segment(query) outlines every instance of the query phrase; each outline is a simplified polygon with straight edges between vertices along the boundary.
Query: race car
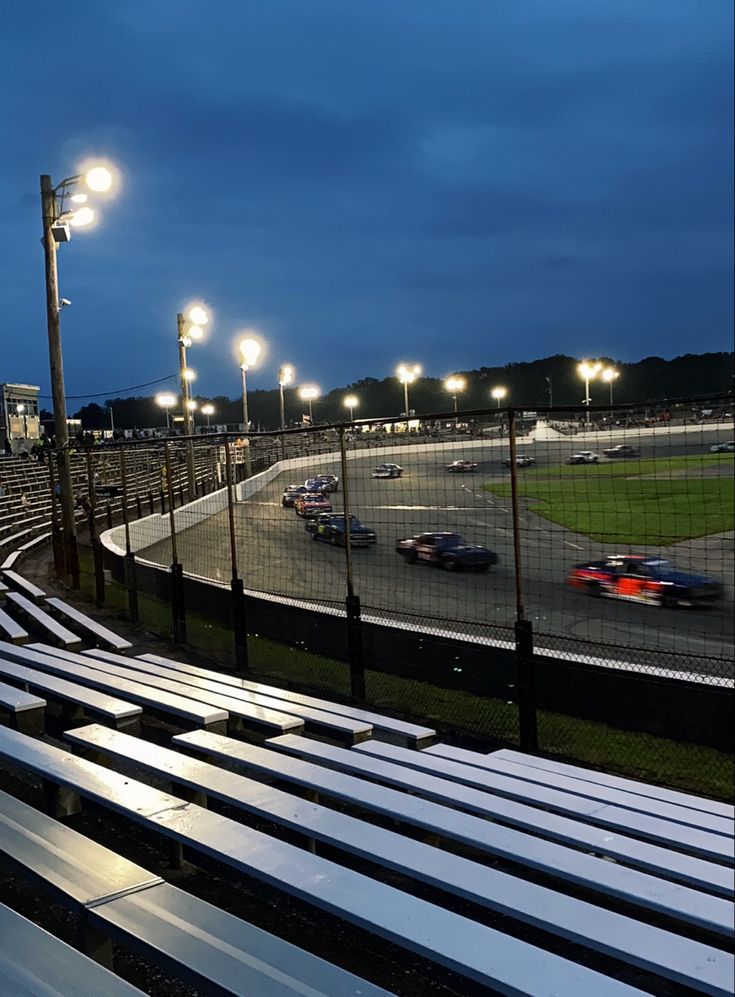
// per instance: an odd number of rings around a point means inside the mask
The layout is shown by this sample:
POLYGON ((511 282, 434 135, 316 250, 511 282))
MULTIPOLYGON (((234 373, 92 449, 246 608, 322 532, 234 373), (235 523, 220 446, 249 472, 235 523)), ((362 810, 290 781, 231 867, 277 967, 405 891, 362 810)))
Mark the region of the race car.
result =
MULTIPOLYGON (((521 453, 516 455, 515 463, 517 468, 521 468, 531 466, 536 463, 535 458, 529 455, 521 453)), ((511 468, 513 462, 510 457, 503 461, 504 465, 511 468)))
POLYGON ((640 449, 624 444, 620 444, 612 448, 603 450, 603 455, 608 458, 636 458, 640 457, 640 449))
POLYGON ((597 463, 599 459, 599 455, 597 453, 590 451, 581 451, 572 455, 567 459, 566 464, 571 465, 588 464, 597 463))
POLYGON ((308 492, 299 496, 294 503, 294 508, 298 516, 302 518, 311 518, 315 517, 321 513, 327 513, 332 512, 332 505, 324 495, 320 492, 308 492))
POLYGON ((397 464, 391 463, 383 463, 376 466, 371 475, 372 478, 399 478, 403 472, 403 468, 397 464))
POLYGON ((454 461, 446 466, 446 470, 451 473, 460 473, 473 472, 478 466, 478 464, 465 459, 460 459, 454 461))
POLYGON ((483 546, 465 541, 461 535, 449 532, 430 532, 397 541, 396 550, 409 563, 424 561, 437 565, 448 571, 467 570, 487 571, 491 565, 496 564, 498 559, 496 554, 483 546))
POLYGON ((308 490, 305 486, 295 485, 291 484, 285 489, 282 496, 282 506, 285 508, 291 508, 294 506, 296 499, 302 495, 306 494, 308 490))
POLYGON ((333 474, 320 474, 316 476, 317 480, 323 482, 323 486, 322 490, 328 492, 335 492, 339 490, 339 478, 333 474))
MULTIPOLYGON (((312 540, 321 540, 336 546, 344 547, 346 543, 345 524, 345 514, 321 514, 316 519, 311 519, 306 523, 305 528, 312 536, 312 540)), ((368 547, 376 542, 376 535, 373 530, 363 525, 356 516, 350 514, 350 547, 368 547)))
POLYGON ((573 587, 586 590, 592 596, 613 598, 668 607, 706 605, 722 598, 722 583, 705 576, 689 574, 677 571, 674 565, 666 559, 643 555, 611 555, 603 559, 574 565, 567 577, 567 583, 573 587))
POLYGON ((710 452, 715 453, 731 453, 735 452, 735 441, 727 441, 729 442, 719 443, 712 446, 711 445, 710 452))

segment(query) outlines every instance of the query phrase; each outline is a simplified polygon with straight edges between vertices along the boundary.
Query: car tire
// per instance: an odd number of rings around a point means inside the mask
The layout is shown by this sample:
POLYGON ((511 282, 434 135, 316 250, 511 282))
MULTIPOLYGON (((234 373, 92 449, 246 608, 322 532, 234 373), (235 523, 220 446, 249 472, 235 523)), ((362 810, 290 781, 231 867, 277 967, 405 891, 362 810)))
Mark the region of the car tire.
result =
POLYGON ((588 594, 594 598, 600 598, 602 595, 602 586, 597 582, 593 582, 588 584, 587 588, 588 594))
POLYGON ((334 533, 330 535, 329 540, 330 544, 334 546, 338 546, 339 544, 338 536, 334 533))
POLYGON ((490 566, 489 564, 486 564, 478 566, 477 570, 482 573, 487 573, 489 570, 490 566))
POLYGON ((418 562, 418 557, 415 551, 411 551, 404 555, 406 561, 410 564, 414 564, 418 562))
POLYGON ((441 567, 445 570, 451 572, 457 570, 458 566, 457 562, 450 560, 445 560, 441 562, 441 567))

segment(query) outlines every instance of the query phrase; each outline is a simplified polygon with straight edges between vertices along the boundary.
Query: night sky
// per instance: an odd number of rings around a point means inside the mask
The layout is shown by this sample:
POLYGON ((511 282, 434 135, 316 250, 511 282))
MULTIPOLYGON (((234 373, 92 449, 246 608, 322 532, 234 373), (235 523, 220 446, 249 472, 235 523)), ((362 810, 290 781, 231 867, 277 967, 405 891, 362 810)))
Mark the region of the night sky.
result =
POLYGON ((215 311, 211 337, 190 354, 198 394, 237 394, 240 384, 232 347, 237 330, 255 327, 270 346, 252 387, 272 387, 279 361, 295 363, 299 379, 332 387, 367 376, 385 377, 400 360, 419 361, 433 375, 562 353, 628 360, 732 347, 732 0, 105 0, 25 0, 4 6, 0 31, 1 216, 3 325, 0 378, 48 385, 38 175, 49 172, 57 183, 89 155, 109 156, 121 166, 124 183, 95 230, 78 234, 59 252, 61 294, 73 303, 62 315, 67 393, 108 397, 176 370, 176 313, 192 296, 207 300, 215 311))

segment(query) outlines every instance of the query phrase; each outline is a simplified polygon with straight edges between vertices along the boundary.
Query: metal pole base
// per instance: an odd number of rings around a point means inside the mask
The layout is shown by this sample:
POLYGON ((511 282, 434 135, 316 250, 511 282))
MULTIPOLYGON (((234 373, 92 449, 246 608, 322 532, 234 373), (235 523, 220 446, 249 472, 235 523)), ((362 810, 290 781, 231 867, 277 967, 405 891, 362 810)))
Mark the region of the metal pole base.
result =
POLYGON ((245 672, 249 670, 246 614, 243 581, 238 578, 233 578, 231 582, 232 608, 232 621, 234 637, 235 655, 236 670, 245 672))
POLYGON ((523 751, 538 752, 538 740, 536 698, 535 663, 533 648, 533 635, 531 622, 527 620, 517 620, 515 624, 516 654, 516 684, 518 695, 520 745, 523 751))
POLYGON ((139 622, 139 613, 135 557, 134 553, 131 551, 125 554, 124 565, 125 586, 127 590, 128 596, 129 613, 131 621, 136 623, 139 622))
POLYGON ((351 694, 355 700, 364 702, 366 698, 364 659, 361 624, 360 605, 359 597, 355 595, 348 595, 346 599, 348 650, 350 672, 351 694))
POLYGON ((173 639, 175 644, 186 644, 187 640, 186 621, 183 582, 183 566, 179 562, 174 562, 171 567, 171 597, 172 619, 173 639))

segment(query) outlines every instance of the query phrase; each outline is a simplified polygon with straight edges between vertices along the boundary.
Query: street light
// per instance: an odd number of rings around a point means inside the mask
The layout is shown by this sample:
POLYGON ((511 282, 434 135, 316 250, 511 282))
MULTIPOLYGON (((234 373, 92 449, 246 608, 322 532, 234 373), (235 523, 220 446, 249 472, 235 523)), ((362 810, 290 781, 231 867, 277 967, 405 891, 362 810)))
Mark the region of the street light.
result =
POLYGON ((108 165, 89 163, 86 168, 54 185, 49 175, 40 176, 40 184, 45 272, 45 285, 51 386, 52 390, 63 547, 63 562, 73 588, 79 588, 79 567, 77 547, 73 489, 68 456, 68 431, 62 354, 58 284, 57 246, 71 240, 71 227, 81 227, 94 221, 94 212, 90 207, 67 210, 66 203, 67 198, 73 204, 83 204, 87 197, 75 190, 83 182, 91 192, 102 194, 112 192, 116 171, 108 165))
POLYGON ((496 400, 497 408, 500 408, 502 400, 506 398, 508 393, 508 389, 502 386, 498 386, 491 390, 491 397, 496 400))
POLYGON ((466 382, 464 378, 460 376, 450 376, 445 380, 444 385, 445 389, 451 393, 453 401, 455 418, 455 429, 457 426, 458 419, 457 404, 457 394, 465 389, 466 385, 466 382))
POLYGON ((280 416, 281 430, 285 430, 285 409, 284 388, 292 384, 295 378, 295 368, 290 364, 285 363, 279 368, 278 375, 278 381, 280 392, 280 416))
POLYGON ((407 364, 401 363, 395 371, 400 383, 404 386, 404 399, 405 415, 408 419, 409 413, 409 399, 408 388, 409 384, 413 384, 422 372, 422 367, 418 364, 407 364))
POLYGON ((609 385, 610 401, 610 406, 613 406, 613 385, 615 380, 620 376, 618 370, 609 366, 603 370, 601 375, 604 382, 605 380, 609 385))
POLYGON ((353 422, 354 420, 354 409, 359 405, 359 399, 354 395, 347 395, 343 400, 343 405, 349 409, 350 417, 350 421, 353 422))
POLYGON ((590 422, 590 414, 589 407, 591 403, 590 392, 590 382, 601 372, 602 366, 599 362, 590 364, 586 361, 582 361, 577 368, 578 374, 585 380, 585 396, 584 403, 586 407, 586 423, 589 428, 590 422))
POLYGON ((167 430, 170 429, 170 409, 176 405, 176 397, 170 393, 160 393, 156 395, 155 400, 158 405, 166 410, 166 422, 167 430))
POLYGON ((192 399, 187 399, 185 406, 185 410, 189 415, 191 422, 192 431, 195 427, 194 414, 198 407, 198 403, 192 399))
POLYGON ((250 423, 249 417, 247 393, 247 373, 257 362, 262 350, 261 344, 258 340, 251 337, 245 337, 238 344, 240 354, 242 358, 242 362, 240 366, 242 377, 242 395, 243 417, 243 426, 244 432, 248 432, 250 423))
POLYGON ((299 398, 303 401, 308 402, 309 412, 309 417, 310 425, 313 425, 313 402, 320 397, 321 393, 319 387, 315 385, 304 385, 299 390, 299 398))
MULTIPOLYGON (((177 337, 180 379, 182 397, 185 435, 191 437, 193 426, 192 410, 187 403, 191 399, 190 384, 196 377, 195 373, 187 367, 186 350, 196 341, 200 341, 204 336, 204 326, 209 325, 210 317, 206 309, 199 302, 189 305, 185 313, 177 313, 177 337)), ((189 501, 194 500, 196 493, 196 485, 193 448, 190 442, 187 446, 187 478, 189 501)))
POLYGON ((210 418, 215 412, 215 407, 211 404, 204 404, 201 409, 202 414, 206 416, 207 420, 207 428, 211 427, 210 426, 210 418))

